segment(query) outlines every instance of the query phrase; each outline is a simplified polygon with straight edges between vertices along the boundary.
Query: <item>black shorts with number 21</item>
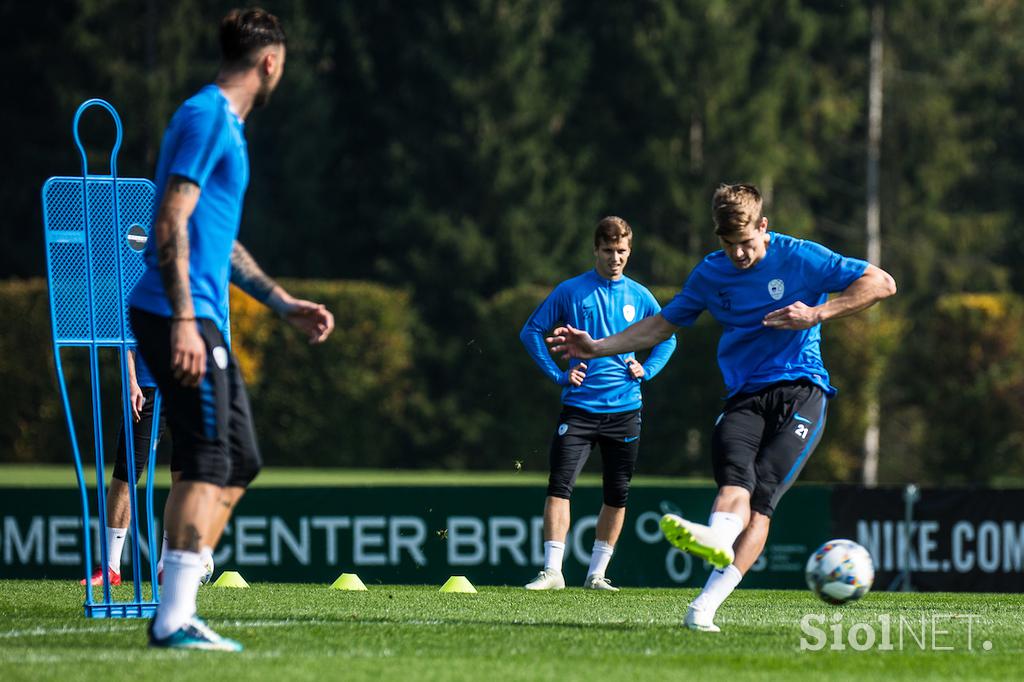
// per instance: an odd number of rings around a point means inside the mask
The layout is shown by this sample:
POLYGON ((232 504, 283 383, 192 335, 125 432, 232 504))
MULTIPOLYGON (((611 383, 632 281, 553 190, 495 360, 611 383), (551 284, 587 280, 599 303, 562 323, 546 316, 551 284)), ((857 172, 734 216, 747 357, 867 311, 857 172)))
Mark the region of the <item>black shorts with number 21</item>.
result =
POLYGON ((751 510, 770 517, 779 501, 798 476, 821 439, 825 424, 828 398, 822 389, 809 381, 793 381, 774 384, 755 392, 735 395, 728 400, 716 423, 712 439, 712 460, 716 484, 720 487, 728 485, 746 488, 751 494, 751 510))

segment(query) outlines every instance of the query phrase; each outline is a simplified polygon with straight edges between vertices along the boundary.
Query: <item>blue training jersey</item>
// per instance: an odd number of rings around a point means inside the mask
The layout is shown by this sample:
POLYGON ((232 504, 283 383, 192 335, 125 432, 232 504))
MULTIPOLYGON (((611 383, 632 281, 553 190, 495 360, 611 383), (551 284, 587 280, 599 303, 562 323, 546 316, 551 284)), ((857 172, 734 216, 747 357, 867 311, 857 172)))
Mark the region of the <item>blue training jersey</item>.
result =
POLYGON ((145 363, 140 353, 135 352, 135 371, 137 384, 142 388, 155 388, 157 385, 155 379, 145 363))
MULTIPOLYGON (((604 279, 593 270, 559 284, 532 314, 523 327, 520 337, 530 355, 551 380, 563 387, 562 404, 595 413, 610 413, 636 410, 642 406, 640 383, 628 370, 627 362, 635 356, 631 353, 587 360, 586 378, 579 388, 568 384, 568 370, 562 371, 554 362, 544 341, 545 335, 560 322, 588 332, 596 340, 622 331, 635 321, 657 314, 662 309, 649 290, 628 277, 612 280, 604 279)), ((644 380, 650 380, 662 369, 675 349, 677 339, 673 336, 654 347, 643 366, 645 370, 644 380)), ((571 359, 570 369, 579 364, 581 360, 571 359)))
MULTIPOLYGON (((189 268, 191 292, 197 317, 212 319, 220 329, 226 329, 228 318, 228 290, 230 275, 230 256, 240 225, 244 194, 249 180, 249 165, 243 123, 231 110, 227 100, 217 86, 212 84, 204 87, 176 111, 164 135, 156 171, 157 199, 156 206, 160 205, 169 177, 175 175, 194 181, 202 191, 189 222, 189 268)), ((159 274, 156 239, 149 239, 144 254, 146 268, 132 294, 130 305, 155 314, 169 317, 173 313, 159 274)))
POLYGON ((747 270, 737 269, 722 250, 711 253, 690 274, 681 291, 661 312, 667 321, 678 326, 691 326, 705 308, 724 327, 718 348, 718 361, 729 396, 756 391, 769 385, 785 381, 807 379, 819 386, 830 396, 836 394, 822 361, 820 324, 805 330, 784 330, 765 327, 762 320, 769 313, 800 301, 809 306, 818 306, 826 301, 829 293, 843 291, 864 273, 868 263, 860 259, 846 258, 814 242, 771 232, 767 252, 762 260, 747 270))

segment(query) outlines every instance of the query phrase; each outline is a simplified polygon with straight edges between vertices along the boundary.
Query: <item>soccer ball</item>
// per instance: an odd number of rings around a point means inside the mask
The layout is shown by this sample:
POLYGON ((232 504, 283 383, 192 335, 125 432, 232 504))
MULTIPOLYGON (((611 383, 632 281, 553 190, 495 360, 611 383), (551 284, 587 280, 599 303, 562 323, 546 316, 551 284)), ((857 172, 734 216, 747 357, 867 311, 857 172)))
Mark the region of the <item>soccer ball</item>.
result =
POLYGON ((846 604, 862 598, 871 588, 874 578, 874 566, 871 556, 864 547, 850 540, 844 539, 834 539, 826 542, 809 557, 805 571, 806 582, 810 590, 825 602, 834 605, 846 604))

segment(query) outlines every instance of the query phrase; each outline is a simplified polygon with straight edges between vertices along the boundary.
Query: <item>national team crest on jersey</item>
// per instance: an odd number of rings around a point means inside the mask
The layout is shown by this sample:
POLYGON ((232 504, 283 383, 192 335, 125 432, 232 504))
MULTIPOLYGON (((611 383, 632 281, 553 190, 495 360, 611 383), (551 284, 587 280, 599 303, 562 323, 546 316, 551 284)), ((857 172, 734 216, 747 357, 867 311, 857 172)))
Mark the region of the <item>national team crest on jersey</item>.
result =
POLYGON ((636 311, 634 305, 627 304, 623 306, 622 312, 624 317, 627 322, 632 322, 635 317, 636 311))
POLYGON ((768 289, 769 293, 774 300, 778 300, 783 297, 785 290, 785 285, 783 279, 773 279, 768 284, 768 289))

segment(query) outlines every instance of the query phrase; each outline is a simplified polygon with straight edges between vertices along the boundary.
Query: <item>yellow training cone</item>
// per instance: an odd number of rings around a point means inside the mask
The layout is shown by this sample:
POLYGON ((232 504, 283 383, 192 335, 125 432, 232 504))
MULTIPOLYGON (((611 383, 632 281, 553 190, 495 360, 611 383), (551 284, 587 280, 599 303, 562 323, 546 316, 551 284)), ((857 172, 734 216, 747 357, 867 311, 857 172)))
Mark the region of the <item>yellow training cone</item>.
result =
POLYGON ((367 591, 366 587, 357 574, 351 573, 343 573, 338 577, 330 587, 330 589, 353 591, 367 591))
POLYGON ((235 571, 225 571, 220 576, 213 584, 213 587, 232 588, 247 588, 250 586, 239 573, 235 571))
POLYGON ((478 593, 475 588, 465 576, 451 576, 442 586, 439 591, 443 593, 478 593))

